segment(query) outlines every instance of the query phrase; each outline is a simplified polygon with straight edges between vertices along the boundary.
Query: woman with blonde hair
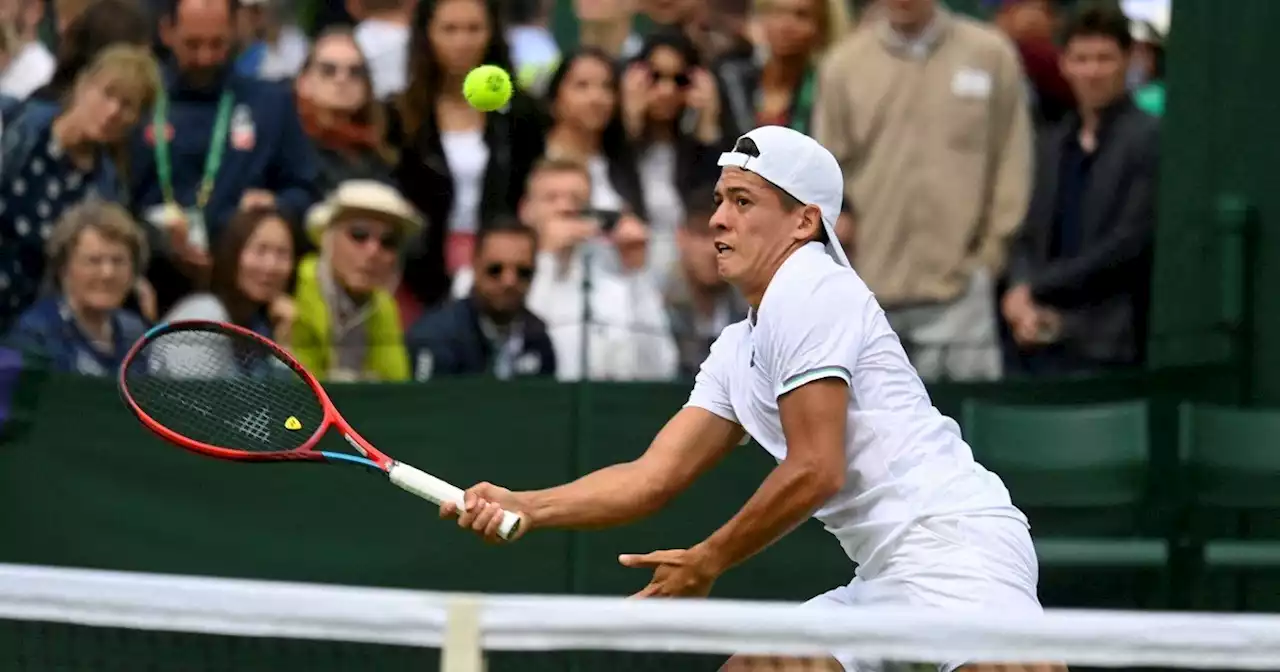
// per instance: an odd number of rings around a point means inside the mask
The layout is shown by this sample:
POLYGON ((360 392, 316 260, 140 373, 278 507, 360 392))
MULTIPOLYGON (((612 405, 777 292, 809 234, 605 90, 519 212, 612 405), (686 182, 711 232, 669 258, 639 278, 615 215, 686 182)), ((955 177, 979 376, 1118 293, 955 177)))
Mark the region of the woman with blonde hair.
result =
POLYGON ((718 69, 729 114, 738 133, 763 125, 782 125, 804 133, 810 132, 817 91, 817 64, 823 53, 850 30, 851 19, 844 0, 757 0, 755 6, 755 30, 760 40, 754 58, 725 61, 718 69))
POLYGON ((32 305, 21 315, 8 340, 13 346, 49 357, 54 371, 107 377, 115 372, 128 349, 144 333, 146 326, 141 317, 122 306, 141 274, 149 254, 145 234, 124 208, 117 204, 91 199, 65 211, 50 232, 47 244, 49 278, 56 292, 32 305))
POLYGON ((92 195, 107 201, 121 201, 125 192, 118 159, 130 132, 154 100, 160 84, 159 68, 147 48, 130 45, 115 45, 101 52, 76 80, 64 104, 29 99, 6 127, 0 164, 0 241, 0 286, 7 287, 0 305, 0 332, 35 299, 45 267, 44 248, 54 226, 64 211, 92 195))

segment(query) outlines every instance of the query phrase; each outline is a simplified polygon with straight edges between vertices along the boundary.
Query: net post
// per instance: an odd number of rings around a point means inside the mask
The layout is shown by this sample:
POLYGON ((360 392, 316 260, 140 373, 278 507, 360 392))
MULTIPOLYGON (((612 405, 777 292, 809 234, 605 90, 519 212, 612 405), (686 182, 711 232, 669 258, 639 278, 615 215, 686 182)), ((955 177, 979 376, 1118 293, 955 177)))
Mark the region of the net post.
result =
POLYGON ((480 618, 481 606, 479 597, 467 595, 456 595, 450 597, 447 604, 444 642, 441 651, 441 672, 485 672, 480 618))

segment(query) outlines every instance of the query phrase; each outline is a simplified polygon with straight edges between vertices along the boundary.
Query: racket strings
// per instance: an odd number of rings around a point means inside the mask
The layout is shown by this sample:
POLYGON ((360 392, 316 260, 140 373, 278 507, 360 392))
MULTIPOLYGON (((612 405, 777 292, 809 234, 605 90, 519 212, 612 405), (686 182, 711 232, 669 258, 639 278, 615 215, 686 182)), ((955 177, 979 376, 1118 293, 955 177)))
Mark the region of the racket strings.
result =
POLYGON ((222 331, 205 325, 165 332, 146 344, 125 371, 124 384, 139 409, 159 424, 187 438, 221 448, 256 453, 288 452, 305 445, 324 420, 324 410, 313 388, 268 345, 230 330, 222 331))

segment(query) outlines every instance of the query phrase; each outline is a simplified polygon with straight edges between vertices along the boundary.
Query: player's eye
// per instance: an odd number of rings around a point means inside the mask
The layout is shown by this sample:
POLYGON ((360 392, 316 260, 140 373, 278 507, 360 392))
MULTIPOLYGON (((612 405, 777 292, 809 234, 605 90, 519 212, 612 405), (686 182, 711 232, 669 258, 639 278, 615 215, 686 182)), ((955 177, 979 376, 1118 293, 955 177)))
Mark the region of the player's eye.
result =
POLYGON ((735 199, 735 203, 740 207, 744 207, 750 204, 749 200, 745 198, 740 197, 735 199))

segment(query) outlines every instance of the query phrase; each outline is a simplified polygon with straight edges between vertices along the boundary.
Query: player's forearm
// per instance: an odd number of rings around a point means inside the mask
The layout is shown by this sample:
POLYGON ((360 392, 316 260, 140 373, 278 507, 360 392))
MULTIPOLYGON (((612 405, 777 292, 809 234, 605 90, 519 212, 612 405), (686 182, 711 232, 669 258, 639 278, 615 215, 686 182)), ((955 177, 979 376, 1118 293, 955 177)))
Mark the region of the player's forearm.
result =
POLYGON ((526 514, 535 528, 591 528, 606 527, 628 523, 656 511, 666 501, 659 483, 653 483, 633 461, 614 465, 595 471, 567 484, 547 489, 523 493, 526 514))
POLYGON ((843 485, 843 473, 822 469, 817 465, 782 461, 765 480, 756 492, 733 518, 698 546, 712 558, 712 563, 720 573, 750 558, 804 522, 824 502, 836 493, 843 485))

